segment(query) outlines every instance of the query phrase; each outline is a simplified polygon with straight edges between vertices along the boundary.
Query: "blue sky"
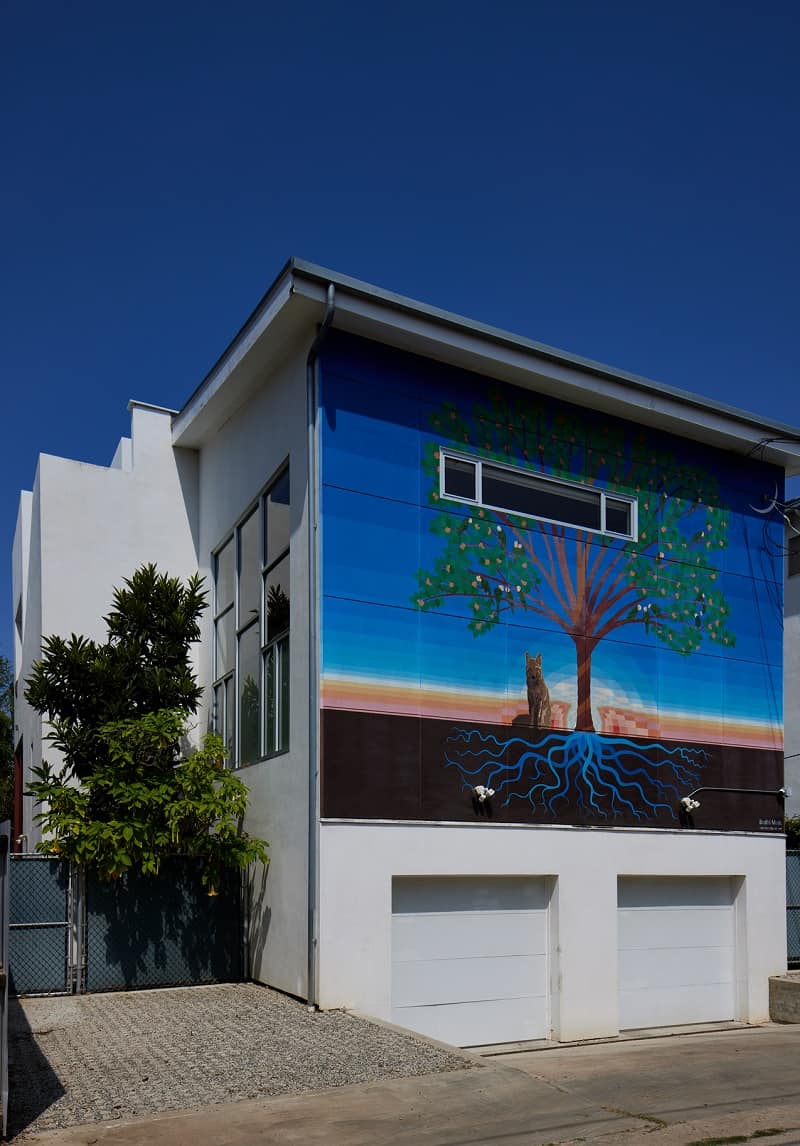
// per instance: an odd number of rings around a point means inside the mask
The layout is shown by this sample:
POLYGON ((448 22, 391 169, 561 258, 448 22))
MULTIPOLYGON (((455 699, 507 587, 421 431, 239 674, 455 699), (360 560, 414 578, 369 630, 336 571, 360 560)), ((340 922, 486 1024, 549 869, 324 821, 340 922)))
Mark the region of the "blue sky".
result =
POLYGON ((689 2, 431 3, 275 3, 65 4, 35 1, 2 7, 0 119, 4 161, 0 200, 4 228, 0 285, 0 373, 6 413, 0 503, 1 652, 11 652, 10 550, 19 487, 30 487, 40 450, 107 464, 126 425, 130 397, 178 408, 197 384, 289 255, 296 254, 455 311, 800 426, 796 357, 800 216, 797 212, 800 14, 794 3, 689 2))

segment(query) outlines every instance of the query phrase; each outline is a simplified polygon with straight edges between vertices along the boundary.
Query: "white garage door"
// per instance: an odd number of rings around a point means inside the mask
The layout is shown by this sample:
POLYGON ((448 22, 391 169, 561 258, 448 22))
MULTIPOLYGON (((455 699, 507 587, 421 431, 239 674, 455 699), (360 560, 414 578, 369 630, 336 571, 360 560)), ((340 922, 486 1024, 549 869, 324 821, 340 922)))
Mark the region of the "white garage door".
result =
POLYGON ((735 960, 734 887, 730 878, 626 878, 619 879, 619 994, 620 1030, 731 1020, 735 1015, 735 960))
POLYGON ((548 980, 548 893, 545 879, 532 878, 461 877, 455 878, 396 878, 393 883, 392 1021, 440 1040, 464 1046, 543 1038, 549 1034, 548 980))

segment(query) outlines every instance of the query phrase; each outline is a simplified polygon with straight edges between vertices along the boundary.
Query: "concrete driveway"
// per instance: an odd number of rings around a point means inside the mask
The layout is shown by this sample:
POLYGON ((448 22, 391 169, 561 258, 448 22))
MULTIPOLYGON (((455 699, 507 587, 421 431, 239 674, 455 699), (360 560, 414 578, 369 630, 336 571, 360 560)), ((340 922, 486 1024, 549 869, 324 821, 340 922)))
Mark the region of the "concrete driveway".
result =
POLYGON ((32 1140, 44 1146, 224 1146, 296 1144, 339 1146, 529 1146, 548 1143, 604 1142, 664 1146, 716 1146, 723 1143, 762 1142, 800 1145, 800 1026, 772 1026, 533 1051, 482 1059, 475 1067, 412 1078, 396 1078, 298 1096, 252 1101, 42 1133, 32 1140))

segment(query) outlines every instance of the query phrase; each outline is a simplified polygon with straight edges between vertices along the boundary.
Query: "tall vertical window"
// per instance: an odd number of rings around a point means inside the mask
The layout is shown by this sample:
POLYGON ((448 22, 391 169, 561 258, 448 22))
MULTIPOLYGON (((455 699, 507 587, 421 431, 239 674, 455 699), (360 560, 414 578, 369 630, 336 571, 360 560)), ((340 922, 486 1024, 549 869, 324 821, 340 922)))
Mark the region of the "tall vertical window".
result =
POLYGON ((290 627, 289 530, 289 473, 288 466, 276 477, 214 555, 214 649, 213 726, 225 741, 230 764, 242 765, 289 749, 289 631, 290 627))
POLYGON ((214 727, 225 743, 229 762, 235 759, 235 705, 234 685, 236 653, 235 596, 236 564, 235 557, 235 540, 232 536, 223 546, 214 557, 214 575, 215 581, 214 604, 215 613, 214 668, 215 681, 213 689, 213 717, 214 727))
POLYGON ((262 569, 264 620, 262 628, 262 659, 265 701, 262 733, 265 754, 285 751, 289 745, 289 639, 290 617, 289 504, 290 497, 289 472, 286 468, 263 498, 262 507, 263 564, 262 569))

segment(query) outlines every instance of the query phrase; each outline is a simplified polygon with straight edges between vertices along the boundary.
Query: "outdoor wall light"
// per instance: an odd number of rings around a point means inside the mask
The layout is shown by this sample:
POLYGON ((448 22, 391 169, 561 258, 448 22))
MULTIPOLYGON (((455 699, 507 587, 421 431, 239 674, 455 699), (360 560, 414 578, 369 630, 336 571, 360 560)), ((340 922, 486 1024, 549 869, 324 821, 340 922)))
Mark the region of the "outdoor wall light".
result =
POLYGON ((474 795, 478 802, 483 804, 492 797, 495 793, 494 789, 480 785, 473 786, 474 795))
POLYGON ((772 796, 776 797, 781 804, 792 795, 791 789, 783 787, 776 790, 752 789, 718 786, 709 786, 696 789, 680 799, 681 813, 681 821, 684 826, 693 826, 690 814, 700 807, 700 803, 695 797, 699 794, 705 792, 714 792, 723 793, 772 796))

